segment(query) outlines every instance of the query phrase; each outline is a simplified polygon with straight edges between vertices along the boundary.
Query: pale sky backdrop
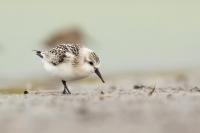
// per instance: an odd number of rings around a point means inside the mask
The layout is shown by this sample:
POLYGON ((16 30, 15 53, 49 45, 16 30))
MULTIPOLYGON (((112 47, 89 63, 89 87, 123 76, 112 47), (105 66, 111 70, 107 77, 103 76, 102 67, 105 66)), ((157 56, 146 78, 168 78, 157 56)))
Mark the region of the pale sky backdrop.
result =
POLYGON ((53 1, 47 0, 34 0, 30 1, 24 0, 0 0, 0 68, 0 73, 1 77, 17 77, 44 72, 44 70, 38 58, 32 52, 33 49, 40 49, 41 42, 50 34, 54 31, 69 26, 79 26, 98 43, 89 46, 98 53, 102 60, 101 69, 106 73, 118 71, 155 70, 167 70, 200 66, 200 1, 196 0, 129 0, 99 0, 98 2, 93 0, 65 0, 61 1, 57 0, 53 1))

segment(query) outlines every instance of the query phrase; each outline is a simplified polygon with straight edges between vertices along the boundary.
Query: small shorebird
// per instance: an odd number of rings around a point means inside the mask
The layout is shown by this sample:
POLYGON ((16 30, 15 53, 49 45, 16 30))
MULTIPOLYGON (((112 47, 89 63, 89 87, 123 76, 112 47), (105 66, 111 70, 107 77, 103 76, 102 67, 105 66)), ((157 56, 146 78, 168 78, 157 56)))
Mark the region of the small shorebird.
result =
POLYGON ((67 81, 71 81, 81 79, 86 77, 95 72, 104 84, 104 79, 103 79, 99 70, 100 61, 98 56, 91 50, 90 49, 78 44, 74 44, 72 43, 70 44, 60 44, 56 46, 56 47, 49 50, 45 51, 34 50, 39 57, 41 58, 44 68, 62 81, 62 83, 64 86, 63 94, 71 94, 66 84, 67 81))

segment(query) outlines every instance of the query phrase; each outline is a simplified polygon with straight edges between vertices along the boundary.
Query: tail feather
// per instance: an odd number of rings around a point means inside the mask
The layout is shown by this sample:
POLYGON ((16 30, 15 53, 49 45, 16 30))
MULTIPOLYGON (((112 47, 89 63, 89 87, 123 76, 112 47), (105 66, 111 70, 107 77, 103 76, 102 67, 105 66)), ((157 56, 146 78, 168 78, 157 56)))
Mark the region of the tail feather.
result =
POLYGON ((41 54, 42 52, 38 50, 32 50, 36 52, 36 55, 40 57, 41 58, 43 58, 43 55, 41 54))

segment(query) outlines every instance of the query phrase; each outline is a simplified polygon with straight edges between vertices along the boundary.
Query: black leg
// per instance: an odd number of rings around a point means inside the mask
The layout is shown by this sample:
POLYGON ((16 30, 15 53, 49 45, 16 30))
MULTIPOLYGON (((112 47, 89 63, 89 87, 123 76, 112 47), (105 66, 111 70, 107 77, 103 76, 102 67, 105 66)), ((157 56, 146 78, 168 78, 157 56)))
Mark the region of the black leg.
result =
POLYGON ((64 86, 63 94, 71 94, 71 93, 68 88, 66 84, 66 81, 64 80, 62 80, 62 82, 64 86))

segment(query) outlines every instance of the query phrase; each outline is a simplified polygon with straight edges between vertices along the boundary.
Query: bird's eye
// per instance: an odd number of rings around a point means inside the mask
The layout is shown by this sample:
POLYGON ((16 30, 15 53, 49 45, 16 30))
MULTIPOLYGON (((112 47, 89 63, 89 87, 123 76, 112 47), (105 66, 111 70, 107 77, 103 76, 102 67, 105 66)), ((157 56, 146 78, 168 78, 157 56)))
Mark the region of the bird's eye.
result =
POLYGON ((90 65, 94 65, 93 62, 89 62, 90 65))

